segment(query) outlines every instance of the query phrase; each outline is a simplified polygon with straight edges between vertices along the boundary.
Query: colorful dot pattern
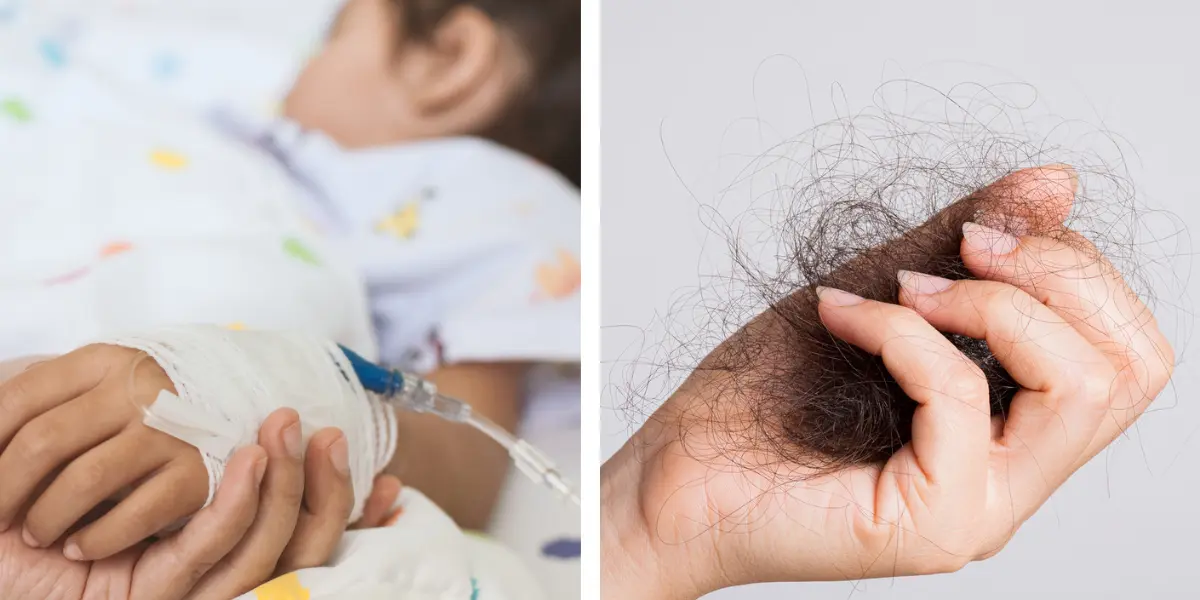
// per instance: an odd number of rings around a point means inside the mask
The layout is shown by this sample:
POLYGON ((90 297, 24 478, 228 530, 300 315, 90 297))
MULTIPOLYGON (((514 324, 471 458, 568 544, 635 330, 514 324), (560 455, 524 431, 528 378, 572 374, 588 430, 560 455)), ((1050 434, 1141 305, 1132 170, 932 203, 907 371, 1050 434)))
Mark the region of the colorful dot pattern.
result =
POLYGON ((376 231, 390 235, 396 238, 404 240, 411 239, 416 233, 420 224, 420 210, 418 202, 413 201, 406 204, 394 212, 380 220, 376 226, 376 231))
POLYGON ((581 557, 581 540, 577 538, 561 538, 545 543, 541 550, 542 555, 548 558, 552 558, 564 560, 577 559, 581 557))
POLYGON ((281 576, 255 589, 256 600, 310 600, 310 591, 301 584, 298 573, 293 572, 281 576))
POLYGON ((29 107, 20 99, 11 97, 0 100, 0 112, 19 123, 27 123, 33 121, 33 114, 29 107))
POLYGON ((67 63, 67 52, 64 46, 56 40, 47 38, 42 40, 39 45, 39 51, 44 60, 51 66, 57 68, 63 68, 67 63))
POLYGON ((100 251, 100 256, 104 258, 110 257, 130 251, 133 249, 133 245, 129 242, 123 241, 115 241, 104 246, 100 251))
POLYGON ((100 248, 97 254, 97 258, 90 264, 79 267, 65 273, 49 278, 42 282, 45 286, 55 286, 73 282, 81 279, 91 273, 98 262, 129 252, 134 249, 134 245, 128 241, 118 240, 109 243, 100 248))
POLYGON ((181 170, 187 167, 189 163, 188 158, 184 155, 173 150, 160 148, 151 151, 150 156, 151 163, 164 170, 181 170))
POLYGON ((561 249, 557 251, 555 261, 538 265, 535 276, 540 295, 553 299, 563 299, 571 296, 581 287, 581 265, 574 255, 566 250, 561 249))
POLYGON ((284 252, 290 256, 302 262, 315 266, 320 266, 321 262, 315 253, 297 238, 289 237, 284 240, 283 247, 284 252))

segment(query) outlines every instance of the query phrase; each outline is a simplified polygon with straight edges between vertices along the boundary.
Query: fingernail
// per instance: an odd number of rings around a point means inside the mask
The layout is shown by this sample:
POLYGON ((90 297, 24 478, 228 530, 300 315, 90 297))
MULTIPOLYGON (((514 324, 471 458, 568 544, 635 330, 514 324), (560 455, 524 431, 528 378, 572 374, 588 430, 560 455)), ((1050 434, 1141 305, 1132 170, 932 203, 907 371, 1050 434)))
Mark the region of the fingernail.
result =
POLYGON ((34 548, 40 548, 41 544, 35 539, 31 533, 27 528, 23 528, 22 534, 22 538, 27 546, 34 548))
POLYGON ((954 282, 948 279, 921 273, 904 270, 900 270, 897 275, 897 279, 902 287, 909 292, 915 294, 933 294, 944 291, 950 287, 954 282))
POLYGON ((1000 231, 1015 236, 1023 236, 1032 234, 1032 229, 1026 219, 1022 217, 1013 215, 990 213, 977 214, 976 223, 992 229, 1000 231))
POLYGON ((67 542, 63 551, 63 555, 68 559, 74 561, 79 561, 83 560, 83 556, 81 550, 76 542, 72 540, 67 542))
POLYGON ((816 291, 820 301, 835 306, 851 306, 859 304, 863 302, 864 298, 839 289, 826 287, 818 286, 816 291))
POLYGON ((1018 241, 1016 237, 976 223, 966 222, 963 226, 963 233, 967 244, 977 251, 998 255, 1004 255, 1012 252, 1018 247, 1018 241))
POLYGON ((1068 178, 1071 191, 1074 192, 1078 190, 1079 177, 1078 173, 1074 167, 1068 164, 1062 163, 1056 163, 1047 166, 1047 168, 1060 171, 1066 174, 1068 178))
POLYGON ((330 459, 334 467, 340 474, 345 475, 349 474, 348 455, 348 449, 346 439, 343 435, 330 445, 330 459))
POLYGON ((301 458, 303 450, 301 436, 300 424, 298 422, 284 429, 283 438, 286 450, 292 458, 301 458))
POLYGON ((266 468, 268 463, 268 458, 264 457, 258 460, 255 465, 255 478, 256 486, 261 484, 264 477, 266 468))

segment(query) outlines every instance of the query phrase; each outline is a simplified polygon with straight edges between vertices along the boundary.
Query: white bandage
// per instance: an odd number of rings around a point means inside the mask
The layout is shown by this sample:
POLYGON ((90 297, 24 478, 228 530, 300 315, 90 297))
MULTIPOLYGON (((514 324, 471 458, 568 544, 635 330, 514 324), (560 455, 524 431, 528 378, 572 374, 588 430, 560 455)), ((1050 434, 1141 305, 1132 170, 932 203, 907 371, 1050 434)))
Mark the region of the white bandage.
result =
POLYGON ((123 336, 101 342, 143 350, 161 366, 176 388, 177 396, 164 391, 146 410, 145 424, 199 448, 210 477, 208 505, 221 481, 225 464, 234 450, 257 442, 258 431, 265 418, 278 408, 291 407, 299 413, 305 448, 312 433, 327 427, 339 427, 346 437, 350 471, 355 501, 349 522, 359 519, 375 477, 388 464, 395 449, 396 425, 393 410, 363 390, 347 359, 336 344, 307 335, 293 333, 237 331, 211 326, 183 326, 158 329, 148 334, 123 336))

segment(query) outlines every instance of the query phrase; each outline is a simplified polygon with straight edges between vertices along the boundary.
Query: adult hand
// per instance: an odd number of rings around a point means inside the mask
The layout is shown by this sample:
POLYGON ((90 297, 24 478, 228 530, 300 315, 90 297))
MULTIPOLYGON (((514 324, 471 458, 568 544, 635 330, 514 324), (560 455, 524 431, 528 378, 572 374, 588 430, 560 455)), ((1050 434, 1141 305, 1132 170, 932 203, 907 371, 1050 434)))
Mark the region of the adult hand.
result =
MULTIPOLYGON (((352 504, 352 491, 346 469, 345 438, 334 428, 313 435, 304 460, 289 451, 290 427, 299 421, 294 411, 283 409, 269 416, 260 430, 260 444, 239 450, 229 461, 222 484, 210 506, 196 515, 181 532, 95 563, 74 562, 63 557, 61 544, 40 550, 28 547, 21 539, 19 526, 0 534, 0 597, 13 599, 112 600, 230 599, 263 583, 275 573, 316 566, 326 562, 338 543, 352 504)), ((367 502, 363 519, 355 525, 369 527, 381 524, 400 491, 400 483, 392 477, 380 476, 367 502)))
MULTIPOLYGON (((874 302, 834 289, 820 290, 819 317, 834 335, 880 357, 906 394, 917 402, 911 440, 884 465, 855 468, 806 479, 799 467, 762 473, 743 468, 747 464, 778 465, 767 450, 747 451, 732 465, 696 458, 722 455, 695 445, 720 444, 722 416, 710 413, 737 382, 712 380, 729 375, 696 372, 602 471, 603 573, 606 598, 693 598, 722 587, 756 582, 834 580, 949 572, 998 552, 1018 529, 1070 475, 1118 436, 1165 386, 1173 367, 1173 353, 1149 312, 1114 269, 1081 236, 1017 237, 973 224, 966 226, 960 251, 965 265, 979 280, 952 282, 914 273, 900 272, 900 305, 874 302), (987 383, 982 374, 940 331, 982 339, 1020 386, 1005 421, 990 419, 987 383)), ((1037 219, 1063 220, 1074 198, 1074 175, 1061 167, 1020 172, 998 183, 999 200, 1036 198, 1037 213, 1019 214, 1028 224, 1037 219), (1046 187, 1045 180, 1070 178, 1070 185, 1046 187)), ((1028 231, 1047 231, 1043 221, 1028 231)))

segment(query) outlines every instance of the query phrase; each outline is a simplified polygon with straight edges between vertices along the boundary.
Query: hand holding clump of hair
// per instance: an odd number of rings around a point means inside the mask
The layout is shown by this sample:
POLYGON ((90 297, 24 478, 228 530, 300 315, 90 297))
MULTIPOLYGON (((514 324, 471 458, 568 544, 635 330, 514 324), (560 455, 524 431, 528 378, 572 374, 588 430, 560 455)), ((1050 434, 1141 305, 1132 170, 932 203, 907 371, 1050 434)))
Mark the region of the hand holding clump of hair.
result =
POLYGON ((1117 271, 1088 240, 1064 227, 1078 180, 1070 167, 1054 166, 1018 171, 944 209, 925 224, 880 247, 870 248, 777 303, 715 349, 622 451, 605 465, 602 477, 606 545, 621 545, 621 551, 604 552, 606 597, 695 597, 722 587, 755 582, 837 580, 947 572, 995 554, 1066 479, 1124 431, 1166 385, 1173 367, 1173 352, 1150 312, 1117 271), (626 565, 617 557, 647 554, 659 558, 626 565))

